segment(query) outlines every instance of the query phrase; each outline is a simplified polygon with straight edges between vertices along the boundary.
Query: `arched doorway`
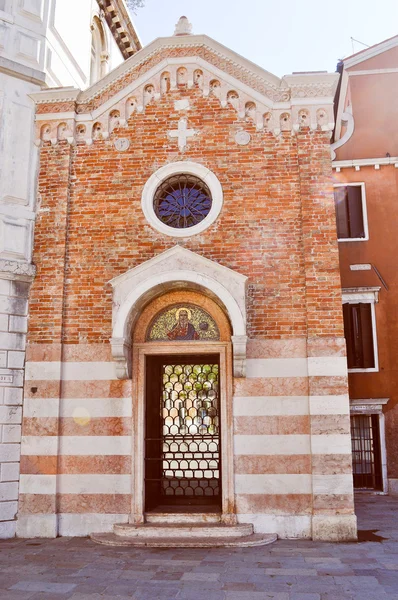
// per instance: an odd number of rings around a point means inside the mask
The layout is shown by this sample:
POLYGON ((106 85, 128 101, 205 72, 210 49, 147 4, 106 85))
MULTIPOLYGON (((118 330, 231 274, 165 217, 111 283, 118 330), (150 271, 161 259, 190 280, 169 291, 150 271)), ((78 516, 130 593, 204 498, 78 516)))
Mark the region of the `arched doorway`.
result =
POLYGON ((137 320, 134 328, 132 350, 134 443, 133 469, 134 483, 132 521, 141 523, 149 514, 168 515, 175 513, 219 513, 224 522, 234 522, 232 431, 232 366, 231 327, 223 310, 214 300, 196 291, 176 290, 158 297, 147 305, 137 320))

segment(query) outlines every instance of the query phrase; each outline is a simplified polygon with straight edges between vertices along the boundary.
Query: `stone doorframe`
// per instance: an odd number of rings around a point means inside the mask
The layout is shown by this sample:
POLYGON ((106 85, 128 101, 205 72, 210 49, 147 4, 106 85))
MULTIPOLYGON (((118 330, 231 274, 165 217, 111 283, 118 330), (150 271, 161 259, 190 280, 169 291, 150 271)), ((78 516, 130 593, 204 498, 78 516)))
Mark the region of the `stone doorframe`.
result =
POLYGON ((379 424, 380 447, 381 457, 382 483, 383 487, 382 491, 373 492, 379 494, 388 494, 389 489, 387 470, 387 455, 385 429, 385 417, 383 411, 383 407, 387 405, 389 401, 389 398, 369 398, 365 399, 350 399, 350 415, 362 414, 363 415, 377 415, 379 424))
POLYGON ((134 344, 132 349, 133 397, 133 451, 132 462, 133 492, 130 522, 136 524, 143 523, 145 518, 144 511, 145 504, 144 467, 145 419, 145 360, 147 356, 155 355, 192 354, 219 354, 220 366, 220 417, 221 439, 221 484, 222 498, 221 521, 226 524, 236 524, 234 493, 233 446, 233 423, 232 350, 231 343, 225 342, 188 342, 150 343, 134 344))

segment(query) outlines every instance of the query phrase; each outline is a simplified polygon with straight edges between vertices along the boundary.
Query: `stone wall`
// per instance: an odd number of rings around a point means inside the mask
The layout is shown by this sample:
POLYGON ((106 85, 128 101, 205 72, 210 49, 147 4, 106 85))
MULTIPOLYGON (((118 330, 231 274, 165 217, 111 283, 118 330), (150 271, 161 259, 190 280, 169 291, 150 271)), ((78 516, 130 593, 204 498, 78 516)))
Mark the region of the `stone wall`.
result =
POLYGON ((29 283, 35 271, 31 263, 36 201, 37 166, 38 149, 34 142, 34 120, 35 106, 30 95, 46 86, 73 85, 88 86, 90 79, 91 41, 92 35, 90 27, 94 16, 101 22, 106 53, 97 52, 97 59, 102 65, 104 73, 124 61, 119 46, 125 50, 126 58, 140 45, 123 4, 116 1, 116 18, 113 5, 107 4, 116 20, 112 21, 113 34, 97 0, 80 0, 79 5, 79 19, 70 9, 68 3, 60 2, 20 0, 3 0, 0 4, 0 248, 0 423, 2 430, 0 441, 0 462, 6 461, 0 471, 0 538, 15 535, 15 517, 19 474, 19 439, 21 420, 25 338, 27 327, 27 296, 29 283), (121 18, 128 31, 128 38, 122 43, 119 26, 121 18), (115 34, 119 47, 114 39, 115 34))
POLYGON ((29 285, 34 273, 31 262, 36 195, 36 175, 38 150, 34 143, 34 105, 28 94, 38 90, 44 79, 44 73, 13 63, 13 75, 0 72, 0 427, 2 431, 0 438, 0 537, 12 537, 15 533, 19 477, 19 465, 22 406, 23 373, 25 358, 25 342, 27 327, 27 310, 29 285))
POLYGON ((0 537, 11 537, 15 534, 19 479, 23 389, 23 372, 25 361, 25 348, 27 325, 27 311, 29 282, 4 278, 5 273, 0 273, 0 430, 0 537))

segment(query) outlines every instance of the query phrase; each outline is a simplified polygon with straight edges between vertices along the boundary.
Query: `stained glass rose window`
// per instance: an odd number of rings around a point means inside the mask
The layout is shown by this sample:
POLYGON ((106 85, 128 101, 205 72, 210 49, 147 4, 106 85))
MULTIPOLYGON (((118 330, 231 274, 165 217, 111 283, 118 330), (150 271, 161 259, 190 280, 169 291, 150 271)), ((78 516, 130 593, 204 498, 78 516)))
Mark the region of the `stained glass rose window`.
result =
POLYGON ((177 229, 186 229, 198 224, 209 214, 212 206, 212 199, 210 190, 204 182, 196 176, 188 174, 179 174, 167 178, 157 189, 154 198, 154 211, 159 220, 168 226, 177 229))

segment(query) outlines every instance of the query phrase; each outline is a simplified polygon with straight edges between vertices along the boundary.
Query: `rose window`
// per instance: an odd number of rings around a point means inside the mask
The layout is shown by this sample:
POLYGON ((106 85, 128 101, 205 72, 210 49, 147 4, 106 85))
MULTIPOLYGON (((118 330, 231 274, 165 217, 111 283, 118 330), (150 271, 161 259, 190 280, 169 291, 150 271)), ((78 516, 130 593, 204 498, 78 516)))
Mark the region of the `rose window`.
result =
POLYGON ((202 180, 195 176, 187 174, 179 174, 170 177, 161 184, 156 191, 154 198, 154 210, 156 215, 161 222, 170 227, 177 229, 184 229, 192 227, 204 220, 211 210, 212 204, 212 199, 210 190, 202 180))

